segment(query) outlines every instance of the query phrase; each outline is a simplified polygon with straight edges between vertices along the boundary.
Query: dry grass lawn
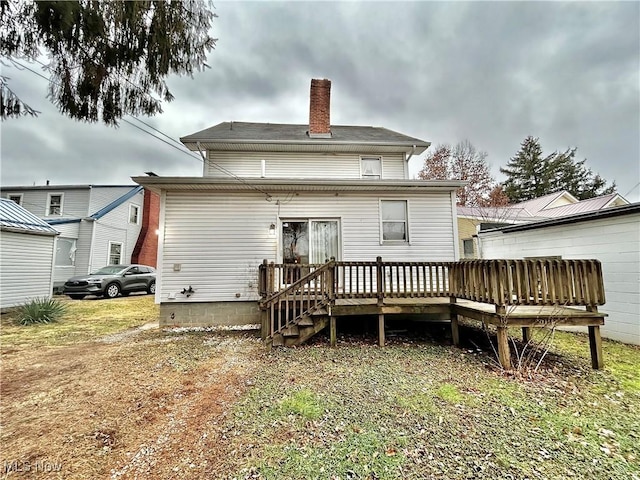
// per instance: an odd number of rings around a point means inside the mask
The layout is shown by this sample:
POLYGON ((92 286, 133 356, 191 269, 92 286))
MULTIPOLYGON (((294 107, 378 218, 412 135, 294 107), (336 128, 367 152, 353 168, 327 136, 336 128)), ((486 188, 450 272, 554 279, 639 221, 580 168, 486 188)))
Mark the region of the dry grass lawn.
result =
POLYGON ((60 323, 27 327, 13 326, 11 316, 3 316, 0 336, 2 359, 0 457, 2 478, 127 479, 209 478, 332 479, 452 479, 475 478, 550 479, 583 478, 640 479, 640 349, 611 342, 604 343, 606 370, 591 371, 584 336, 559 333, 555 347, 536 374, 516 376, 498 370, 480 331, 464 330, 464 335, 477 335, 465 349, 450 348, 441 331, 424 329, 419 336, 391 335, 389 347, 375 347, 375 337, 342 331, 338 349, 329 349, 327 337, 320 336, 304 347, 266 352, 254 332, 192 332, 139 328, 158 319, 152 296, 133 296, 111 300, 68 301, 69 311, 60 323))

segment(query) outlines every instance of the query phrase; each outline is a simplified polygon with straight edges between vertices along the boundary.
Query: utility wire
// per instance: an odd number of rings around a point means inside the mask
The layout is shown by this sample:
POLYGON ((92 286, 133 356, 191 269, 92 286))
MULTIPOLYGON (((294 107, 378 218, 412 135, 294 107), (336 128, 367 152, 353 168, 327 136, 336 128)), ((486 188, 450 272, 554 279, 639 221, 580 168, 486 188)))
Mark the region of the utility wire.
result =
MULTIPOLYGON (((159 133, 175 143, 169 142, 140 127, 124 118, 121 118, 122 121, 153 137, 174 148, 182 153, 203 163, 204 165, 204 160, 189 150, 185 150, 183 145, 168 135, 136 117, 128 113, 129 116, 159 133)), ((226 175, 247 186, 265 195, 270 202, 272 196, 268 192, 250 183, 221 166, 208 160, 209 165, 217 169, 226 175)), ((16 65, 60 87, 61 85, 47 77, 12 58, 8 59, 15 65, 16 65)), ((46 67, 46 65, 37 60, 41 64, 46 67)), ((114 113, 108 110, 105 110, 110 113, 114 113)))

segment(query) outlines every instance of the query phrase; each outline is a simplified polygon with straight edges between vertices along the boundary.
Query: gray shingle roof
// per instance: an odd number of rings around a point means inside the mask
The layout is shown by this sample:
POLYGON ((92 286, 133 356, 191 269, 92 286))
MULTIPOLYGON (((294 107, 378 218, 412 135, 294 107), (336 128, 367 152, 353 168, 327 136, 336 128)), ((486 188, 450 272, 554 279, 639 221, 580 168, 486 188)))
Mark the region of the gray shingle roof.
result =
POLYGON ((416 146, 426 148, 431 144, 426 141, 411 137, 382 127, 362 126, 351 126, 331 125, 331 138, 310 138, 308 134, 308 125, 237 122, 225 122, 181 138, 182 143, 188 144, 198 142, 214 142, 241 143, 246 142, 328 144, 362 144, 416 146))
POLYGON ((9 199, 0 198, 0 228, 4 230, 49 235, 56 235, 59 233, 46 222, 9 199))

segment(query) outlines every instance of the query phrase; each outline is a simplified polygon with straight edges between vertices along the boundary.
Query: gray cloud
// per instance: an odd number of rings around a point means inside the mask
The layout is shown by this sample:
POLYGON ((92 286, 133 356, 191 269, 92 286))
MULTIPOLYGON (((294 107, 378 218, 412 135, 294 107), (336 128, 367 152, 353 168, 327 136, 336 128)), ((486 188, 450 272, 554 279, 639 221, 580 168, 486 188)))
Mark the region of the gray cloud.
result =
MULTIPOLYGON (((624 195, 640 181, 640 4, 636 3, 522 3, 343 3, 218 3, 215 29, 219 44, 209 57, 210 68, 192 78, 171 78, 169 83, 176 98, 159 117, 144 120, 175 138, 227 120, 303 123, 308 119, 308 90, 311 77, 332 79, 332 123, 383 126, 439 144, 467 139, 488 153, 495 172, 513 156, 526 135, 539 136, 545 152, 577 146, 579 158, 587 158, 589 167, 615 182, 624 195)), ((119 129, 73 122, 60 116, 44 99, 46 82, 27 72, 12 72, 25 96, 44 113, 37 119, 10 120, 2 124, 2 185, 41 183, 47 178, 58 183, 129 183, 129 177, 151 169, 162 175, 200 175, 200 163, 124 123, 119 129)), ((635 187, 628 199, 640 200, 640 187, 635 187)), ((412 170, 417 172, 421 159, 413 159, 412 170)))

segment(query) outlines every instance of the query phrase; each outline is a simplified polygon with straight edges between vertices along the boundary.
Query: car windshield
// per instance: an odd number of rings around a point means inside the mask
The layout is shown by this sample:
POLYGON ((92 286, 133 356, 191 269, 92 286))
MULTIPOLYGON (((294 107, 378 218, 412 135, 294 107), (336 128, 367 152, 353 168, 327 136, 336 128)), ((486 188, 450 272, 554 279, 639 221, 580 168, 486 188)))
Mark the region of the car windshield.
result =
POLYGON ((106 266, 93 273, 93 275, 111 275, 119 273, 128 267, 120 265, 113 265, 111 266, 106 266))

